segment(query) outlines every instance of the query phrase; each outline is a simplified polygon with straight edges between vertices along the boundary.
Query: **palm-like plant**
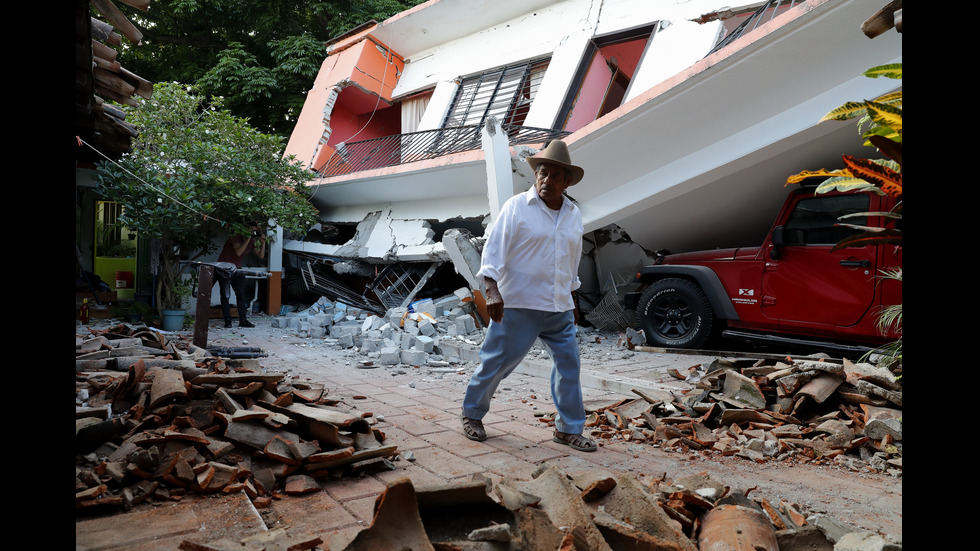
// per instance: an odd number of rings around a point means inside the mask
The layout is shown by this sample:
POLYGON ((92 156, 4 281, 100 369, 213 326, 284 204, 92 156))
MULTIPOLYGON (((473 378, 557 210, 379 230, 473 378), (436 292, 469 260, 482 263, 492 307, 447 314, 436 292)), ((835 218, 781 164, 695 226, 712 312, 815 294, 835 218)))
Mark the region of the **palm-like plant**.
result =
MULTIPOLYGON (((902 246, 902 230, 896 225, 902 218, 902 91, 898 90, 868 101, 848 102, 826 114, 820 121, 836 120, 841 121, 858 119, 858 128, 866 145, 874 147, 887 159, 865 159, 843 154, 844 168, 832 170, 803 171, 787 178, 787 185, 812 177, 827 178, 815 190, 817 194, 832 191, 870 191, 897 198, 896 206, 889 212, 869 212, 847 215, 851 217, 878 216, 895 223, 895 227, 874 227, 842 224, 859 230, 859 232, 837 243, 832 250, 848 247, 859 247, 871 244, 889 244, 902 246)), ((878 317, 878 329, 884 331, 892 329, 901 334, 902 304, 884 307, 878 317)), ((902 63, 873 67, 863 74, 870 78, 884 77, 902 80, 902 63)), ((900 339, 879 349, 889 360, 901 362, 902 343, 900 339)), ((902 281, 902 269, 883 271, 881 278, 902 281)))

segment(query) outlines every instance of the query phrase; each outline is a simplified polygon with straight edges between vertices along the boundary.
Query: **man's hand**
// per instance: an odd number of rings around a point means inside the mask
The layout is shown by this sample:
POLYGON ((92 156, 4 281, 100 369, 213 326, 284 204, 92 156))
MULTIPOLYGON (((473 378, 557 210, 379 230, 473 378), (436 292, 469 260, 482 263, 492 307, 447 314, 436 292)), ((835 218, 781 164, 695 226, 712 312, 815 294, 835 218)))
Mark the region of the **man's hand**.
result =
POLYGON ((497 282, 490 278, 485 277, 486 297, 486 301, 487 313, 493 322, 499 323, 502 319, 504 307, 504 302, 497 286, 497 282))

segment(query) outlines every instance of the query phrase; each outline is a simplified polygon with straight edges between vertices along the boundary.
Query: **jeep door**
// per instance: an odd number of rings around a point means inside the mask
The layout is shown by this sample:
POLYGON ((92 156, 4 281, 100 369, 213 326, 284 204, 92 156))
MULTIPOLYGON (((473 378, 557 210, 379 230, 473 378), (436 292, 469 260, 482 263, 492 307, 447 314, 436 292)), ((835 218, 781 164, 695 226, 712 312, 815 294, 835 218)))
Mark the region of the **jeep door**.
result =
MULTIPOLYGON (((857 231, 839 225, 842 214, 869 212, 870 198, 865 193, 814 195, 801 195, 791 206, 782 228, 783 246, 779 247, 777 258, 772 257, 772 247, 768 248, 762 283, 762 308, 764 315, 776 321, 782 330, 801 330, 833 336, 838 328, 857 324, 873 304, 875 293, 875 274, 877 247, 845 248, 831 253, 831 248, 844 237, 857 231)), ((854 218, 846 222, 859 225, 868 223, 866 218, 854 218)))

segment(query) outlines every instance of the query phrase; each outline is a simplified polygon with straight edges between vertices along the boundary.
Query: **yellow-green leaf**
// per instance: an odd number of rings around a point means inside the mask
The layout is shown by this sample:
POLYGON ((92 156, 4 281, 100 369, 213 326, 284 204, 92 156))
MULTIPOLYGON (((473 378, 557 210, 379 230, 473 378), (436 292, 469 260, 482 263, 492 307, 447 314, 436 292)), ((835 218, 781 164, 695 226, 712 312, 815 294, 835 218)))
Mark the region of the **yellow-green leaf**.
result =
POLYGON ((823 182, 815 189, 815 193, 819 194, 826 193, 833 191, 852 192, 857 191, 869 191, 880 192, 877 187, 867 181, 848 174, 847 176, 831 178, 823 182))
POLYGON ((874 100, 877 103, 881 103, 893 105, 900 107, 902 106, 902 91, 900 90, 880 96, 874 100))
POLYGON ((802 171, 794 175, 788 177, 785 185, 788 185, 798 183, 808 178, 815 177, 831 177, 843 174, 848 174, 846 170, 841 169, 835 170, 820 169, 816 171, 802 171))
POLYGON ((897 63, 895 64, 886 64, 870 68, 863 73, 866 76, 872 78, 884 77, 896 79, 902 79, 902 63, 897 63))
POLYGON ((826 114, 820 120, 820 122, 830 120, 847 120, 864 115, 866 111, 866 107, 865 102, 847 102, 826 114))
POLYGON ((899 134, 892 128, 883 126, 877 126, 872 128, 871 128, 863 134, 863 137, 869 139, 875 136, 880 136, 901 144, 901 135, 899 134))
POLYGON ((893 105, 869 101, 865 103, 868 112, 874 122, 881 126, 885 126, 890 128, 900 135, 902 131, 902 109, 893 105))

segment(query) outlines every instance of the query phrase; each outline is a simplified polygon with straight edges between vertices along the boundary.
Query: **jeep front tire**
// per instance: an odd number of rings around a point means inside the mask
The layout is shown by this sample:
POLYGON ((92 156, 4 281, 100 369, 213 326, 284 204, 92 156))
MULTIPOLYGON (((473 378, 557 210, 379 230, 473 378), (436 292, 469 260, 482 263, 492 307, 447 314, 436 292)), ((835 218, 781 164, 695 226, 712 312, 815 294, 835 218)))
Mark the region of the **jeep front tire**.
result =
POLYGON ((637 325, 644 331, 648 345, 663 347, 692 348, 702 347, 708 340, 713 326, 713 311, 709 301, 699 286, 687 280, 676 278, 667 278, 655 282, 645 289, 637 305, 637 325))

